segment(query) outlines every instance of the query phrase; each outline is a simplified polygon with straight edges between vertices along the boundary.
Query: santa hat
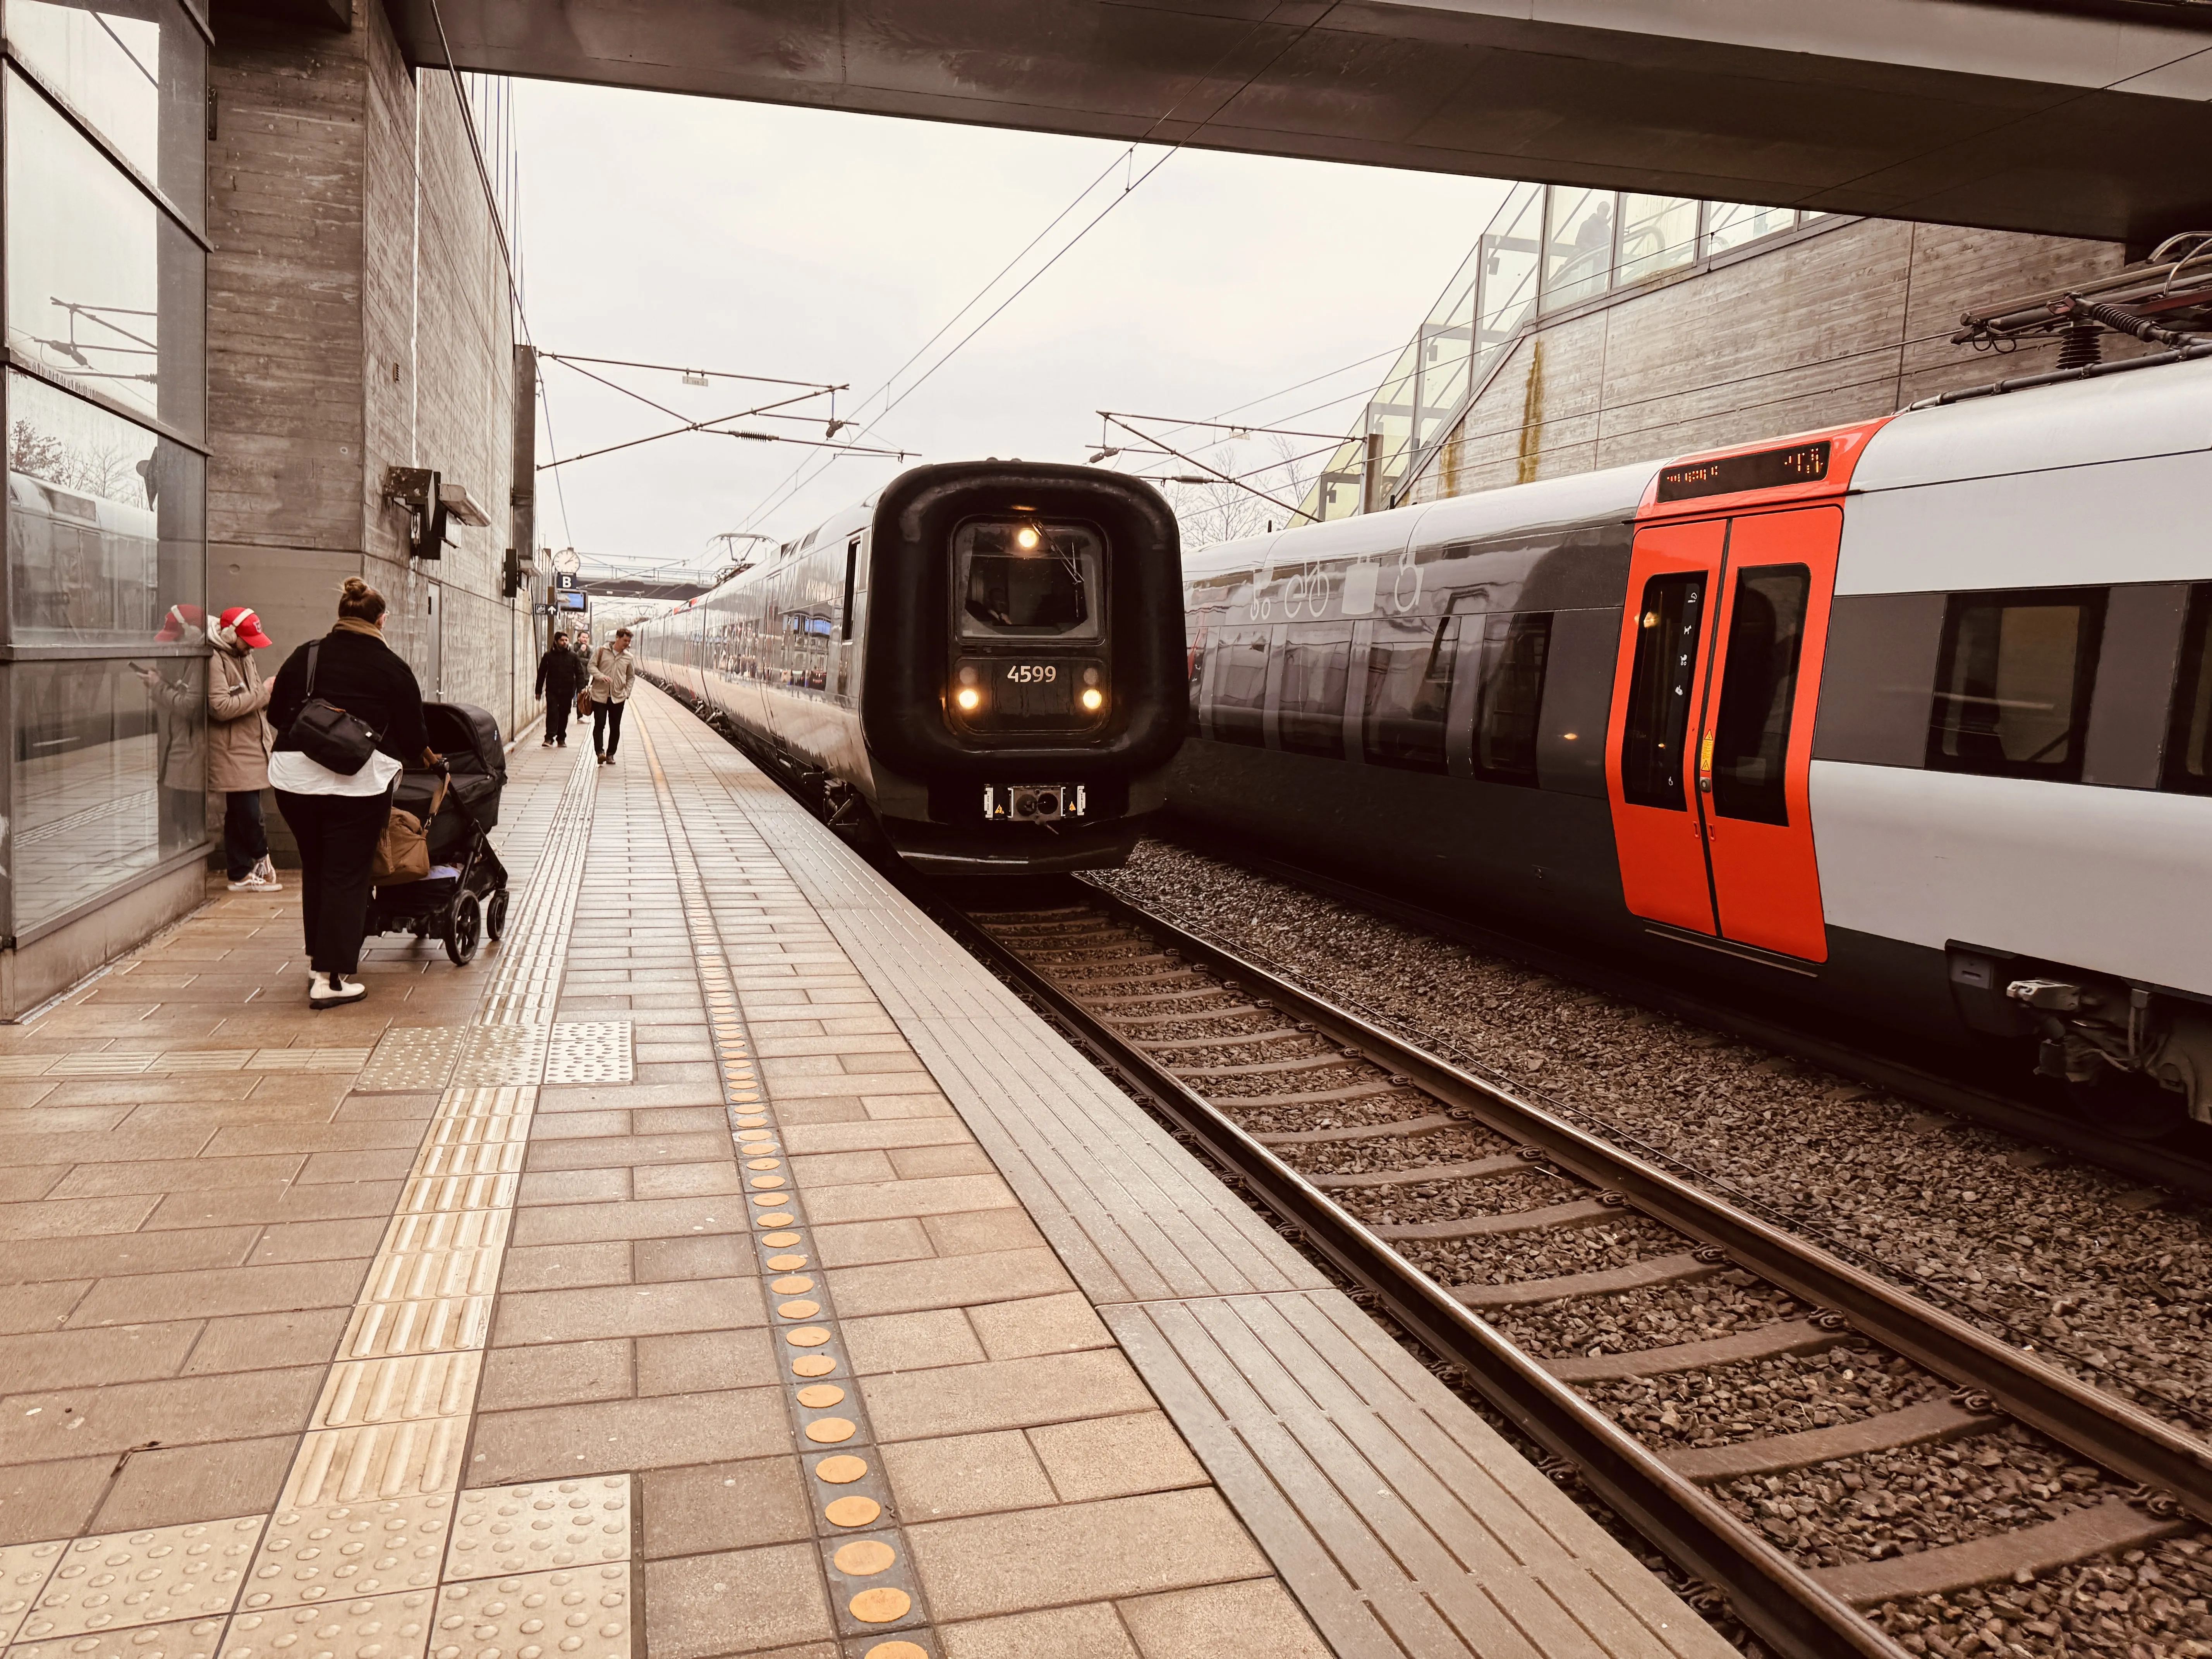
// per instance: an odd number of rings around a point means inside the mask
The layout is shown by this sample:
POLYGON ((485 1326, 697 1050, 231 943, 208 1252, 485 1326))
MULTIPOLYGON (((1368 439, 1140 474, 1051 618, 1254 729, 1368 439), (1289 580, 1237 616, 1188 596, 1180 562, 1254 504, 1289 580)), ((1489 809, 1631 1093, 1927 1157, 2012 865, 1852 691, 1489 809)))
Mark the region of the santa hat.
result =
POLYGON ((223 611, 219 619, 219 629, 245 646, 253 648, 265 648, 272 642, 264 630, 256 612, 248 607, 235 606, 223 611))
POLYGON ((173 642, 184 637, 187 631, 203 629, 204 623, 204 611, 196 605, 180 604, 172 606, 155 637, 158 642, 173 642))

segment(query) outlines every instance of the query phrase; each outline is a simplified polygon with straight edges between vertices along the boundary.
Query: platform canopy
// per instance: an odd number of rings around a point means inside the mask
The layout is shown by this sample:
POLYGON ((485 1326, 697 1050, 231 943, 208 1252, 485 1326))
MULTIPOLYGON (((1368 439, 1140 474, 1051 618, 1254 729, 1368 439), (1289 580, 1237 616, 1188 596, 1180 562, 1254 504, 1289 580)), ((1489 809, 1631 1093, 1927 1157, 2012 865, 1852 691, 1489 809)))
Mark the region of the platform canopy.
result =
MULTIPOLYGON (((2212 228, 2212 5, 2153 0, 386 0, 414 61, 482 71, 1382 166, 1622 189, 2142 243, 2172 231, 2212 228)), ((1358 220, 1356 185, 1314 203, 1316 228, 1358 220)))

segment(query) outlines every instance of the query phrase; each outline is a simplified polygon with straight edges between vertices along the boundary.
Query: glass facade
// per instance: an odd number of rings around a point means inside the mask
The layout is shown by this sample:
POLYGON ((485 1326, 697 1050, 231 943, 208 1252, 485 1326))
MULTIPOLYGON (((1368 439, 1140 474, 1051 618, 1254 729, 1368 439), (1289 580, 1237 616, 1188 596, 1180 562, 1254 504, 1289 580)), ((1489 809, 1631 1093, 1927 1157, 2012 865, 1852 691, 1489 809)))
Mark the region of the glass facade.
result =
POLYGON ((68 919, 205 841, 205 250, 204 240, 206 38, 173 0, 0 0, 7 59, 0 72, 0 267, 5 274, 6 577, 0 604, 0 693, 11 738, 4 778, 5 933, 15 940, 68 919))
POLYGON ((1762 239, 1796 229, 1825 216, 1789 210, 1523 183, 1512 188, 1456 275, 1365 405, 1358 425, 1326 465, 1302 505, 1301 520, 1316 522, 1389 507, 1437 443, 1449 434, 1503 349, 1547 315, 1674 273, 1762 239))

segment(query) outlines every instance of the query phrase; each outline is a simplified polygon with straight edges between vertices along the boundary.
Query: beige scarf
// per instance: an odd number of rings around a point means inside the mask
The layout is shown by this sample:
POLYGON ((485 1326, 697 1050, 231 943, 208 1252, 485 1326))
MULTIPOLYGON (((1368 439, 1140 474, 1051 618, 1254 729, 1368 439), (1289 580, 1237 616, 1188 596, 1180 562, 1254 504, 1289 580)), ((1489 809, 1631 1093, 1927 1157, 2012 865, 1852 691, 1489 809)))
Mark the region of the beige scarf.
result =
POLYGON ((342 631, 363 635, 382 642, 384 639, 380 628, 376 624, 359 618, 342 617, 334 623, 333 633, 342 631))

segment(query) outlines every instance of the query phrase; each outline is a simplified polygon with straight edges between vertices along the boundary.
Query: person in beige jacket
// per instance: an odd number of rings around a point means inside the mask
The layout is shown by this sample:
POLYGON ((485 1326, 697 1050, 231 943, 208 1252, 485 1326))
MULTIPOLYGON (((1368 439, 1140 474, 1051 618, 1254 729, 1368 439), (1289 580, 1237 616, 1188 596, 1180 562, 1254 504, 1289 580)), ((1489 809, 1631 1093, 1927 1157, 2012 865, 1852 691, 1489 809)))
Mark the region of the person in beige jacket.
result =
POLYGON ((629 629, 617 629, 610 644, 601 647, 592 657, 587 691, 592 703, 593 744, 599 764, 614 764, 621 735, 623 718, 635 673, 636 659, 629 653, 633 635, 629 629))
POLYGON ((260 674, 252 653, 270 644, 254 611, 242 606, 226 610, 209 637, 213 649, 209 672, 208 787, 225 794, 224 848, 231 891, 281 891, 270 856, 262 810, 261 791, 268 785, 268 766, 274 735, 265 714, 275 684, 260 674))

